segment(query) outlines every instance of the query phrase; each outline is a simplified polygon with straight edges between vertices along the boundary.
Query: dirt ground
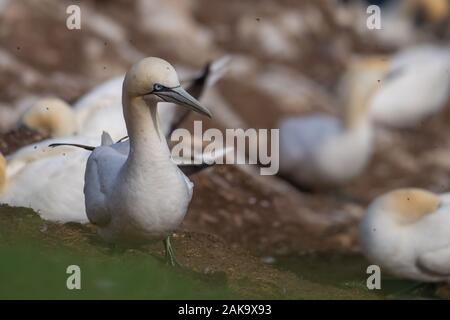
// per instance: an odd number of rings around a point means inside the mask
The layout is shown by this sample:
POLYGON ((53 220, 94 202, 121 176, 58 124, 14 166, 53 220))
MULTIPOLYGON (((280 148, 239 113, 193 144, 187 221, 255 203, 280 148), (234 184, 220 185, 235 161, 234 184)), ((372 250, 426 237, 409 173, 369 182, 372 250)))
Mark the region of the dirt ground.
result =
MULTIPOLYGON (((217 237, 202 233, 180 231, 173 235, 172 242, 178 260, 182 267, 177 267, 176 271, 209 286, 227 287, 233 297, 259 299, 325 299, 375 298, 359 288, 348 290, 341 289, 308 281, 297 277, 289 271, 281 271, 263 262, 245 250, 231 247, 217 237)), ((108 246, 96 235, 95 228, 90 225, 69 224, 61 225, 43 221, 31 210, 0 207, 0 236, 1 242, 0 249, 6 246, 15 246, 19 241, 36 242, 46 249, 56 253, 64 248, 74 254, 78 253, 102 259, 111 260, 119 250, 122 258, 126 260, 130 257, 150 255, 163 262, 163 245, 159 242, 145 247, 129 249, 116 249, 108 246)))

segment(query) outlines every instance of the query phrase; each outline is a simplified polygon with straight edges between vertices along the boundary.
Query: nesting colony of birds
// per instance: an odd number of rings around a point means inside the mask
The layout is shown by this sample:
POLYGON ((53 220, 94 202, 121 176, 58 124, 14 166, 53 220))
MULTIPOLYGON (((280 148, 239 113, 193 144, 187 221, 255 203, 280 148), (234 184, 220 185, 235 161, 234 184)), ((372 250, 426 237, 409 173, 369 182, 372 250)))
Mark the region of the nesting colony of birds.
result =
POLYGON ((82 6, 82 30, 67 30, 64 1, 5 1, 0 4, 0 70, 0 211, 18 207, 31 208, 42 221, 58 225, 79 224, 94 229, 100 242, 131 248, 162 239, 167 264, 184 268, 189 264, 189 252, 177 252, 177 234, 207 234, 222 240, 227 247, 246 251, 275 270, 283 259, 306 260, 312 255, 360 257, 362 279, 369 264, 379 265, 383 274, 426 283, 450 284, 450 136, 450 4, 447 0, 374 1, 381 9, 382 30, 367 28, 369 2, 362 0, 245 1, 193 0, 180 2, 175 0, 84 2, 82 6), (274 176, 260 175, 260 165, 215 164, 222 157, 238 151, 224 147, 213 154, 193 153, 192 158, 203 158, 203 162, 187 164, 171 156, 171 135, 178 127, 193 131, 194 121, 202 121, 204 129, 279 129, 279 173, 274 176))

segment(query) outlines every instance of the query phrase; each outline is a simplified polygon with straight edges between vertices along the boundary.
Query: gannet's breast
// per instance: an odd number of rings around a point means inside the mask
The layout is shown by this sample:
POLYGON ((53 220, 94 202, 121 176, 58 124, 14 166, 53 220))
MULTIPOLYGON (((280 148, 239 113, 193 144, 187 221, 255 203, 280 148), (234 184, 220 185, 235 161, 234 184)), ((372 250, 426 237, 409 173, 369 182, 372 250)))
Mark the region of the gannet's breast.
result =
POLYGON ((84 194, 85 198, 87 215, 90 221, 99 227, 99 232, 104 239, 111 242, 137 243, 160 238, 178 227, 183 219, 192 196, 193 184, 169 158, 155 162, 151 162, 139 168, 127 166, 129 143, 126 141, 108 146, 103 146, 95 149, 89 158, 86 169, 84 194))

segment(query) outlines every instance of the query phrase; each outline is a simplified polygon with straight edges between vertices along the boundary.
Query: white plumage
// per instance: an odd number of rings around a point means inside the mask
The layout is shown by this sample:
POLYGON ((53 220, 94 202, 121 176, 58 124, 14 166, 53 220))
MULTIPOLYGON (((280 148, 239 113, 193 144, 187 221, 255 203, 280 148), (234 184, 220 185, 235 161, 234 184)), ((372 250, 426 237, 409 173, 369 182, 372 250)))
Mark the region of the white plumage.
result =
MULTIPOLYGON (((29 207, 38 212, 43 219, 59 222, 77 222, 84 223, 88 222, 85 212, 83 190, 85 165, 89 155, 89 151, 71 147, 64 147, 56 149, 50 148, 48 144, 59 142, 59 139, 48 139, 41 142, 27 146, 7 157, 6 178, 6 185, 0 196, 0 202, 13 206, 29 207)), ((92 145, 98 144, 98 138, 88 138, 79 136, 65 137, 64 142, 92 145)))
POLYGON ((417 125, 428 117, 440 111, 447 103, 449 99, 450 87, 450 49, 432 46, 422 46, 404 50, 394 56, 390 62, 389 71, 387 75, 383 80, 380 88, 373 98, 370 104, 370 109, 371 117, 377 122, 397 127, 405 127, 417 125))
POLYGON ((371 262, 379 265, 381 269, 403 278, 429 282, 450 282, 450 194, 436 195, 427 191, 418 189, 401 189, 383 195, 374 200, 367 210, 359 227, 359 239, 363 251, 371 262))
POLYGON ((121 97, 122 92, 123 76, 118 76, 101 84, 83 96, 75 103, 73 107, 75 111, 80 134, 93 137, 100 137, 103 131, 108 132, 115 141, 127 135, 123 117, 121 97))
POLYGON ((170 151, 163 146, 141 150, 143 154, 138 156, 139 167, 135 167, 133 161, 128 159, 128 153, 124 153, 127 144, 122 142, 119 146, 115 145, 98 147, 92 153, 86 166, 85 183, 84 191, 88 218, 93 223, 99 226, 99 231, 102 237, 111 242, 138 242, 167 235, 177 227, 183 219, 192 196, 193 185, 190 181, 170 158, 170 151), (158 152, 162 152, 157 158, 153 156, 158 152), (120 145, 125 146, 124 150, 120 145))

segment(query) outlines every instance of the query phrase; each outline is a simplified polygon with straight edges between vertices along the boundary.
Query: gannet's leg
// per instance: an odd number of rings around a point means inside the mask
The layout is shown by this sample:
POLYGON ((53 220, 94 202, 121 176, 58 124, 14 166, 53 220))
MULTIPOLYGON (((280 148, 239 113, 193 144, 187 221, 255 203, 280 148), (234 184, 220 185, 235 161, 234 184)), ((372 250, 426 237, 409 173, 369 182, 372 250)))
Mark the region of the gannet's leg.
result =
POLYGON ((180 266, 180 265, 176 258, 170 242, 170 235, 168 235, 163 241, 165 249, 165 251, 166 263, 171 265, 172 267, 176 266, 180 266))

